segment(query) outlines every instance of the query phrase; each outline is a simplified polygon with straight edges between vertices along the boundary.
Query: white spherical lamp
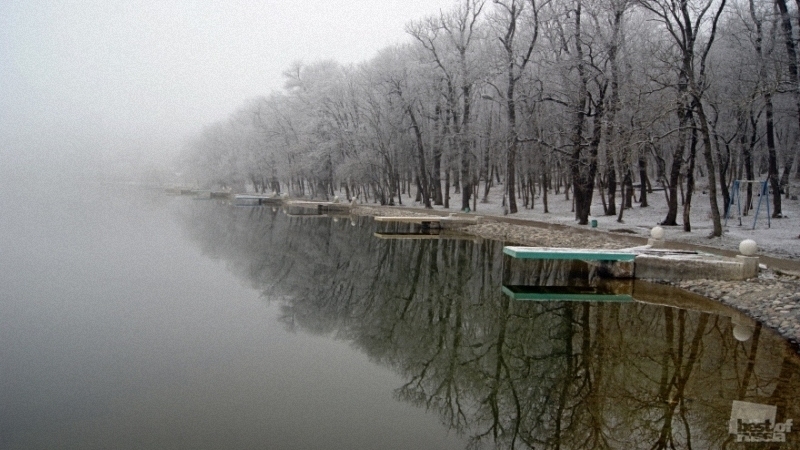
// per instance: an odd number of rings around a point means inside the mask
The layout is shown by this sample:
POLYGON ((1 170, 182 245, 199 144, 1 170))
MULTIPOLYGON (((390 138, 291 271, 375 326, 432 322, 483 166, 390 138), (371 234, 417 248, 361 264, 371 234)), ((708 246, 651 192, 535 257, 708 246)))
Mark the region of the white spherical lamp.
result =
POLYGON ((754 240, 750 239, 746 239, 741 242, 739 246, 739 250, 742 255, 747 256, 751 256, 755 255, 758 249, 757 244, 754 240))
POLYGON ((656 226, 651 229, 651 233, 650 234, 653 239, 657 239, 659 240, 663 239, 664 235, 664 230, 661 226, 656 226))

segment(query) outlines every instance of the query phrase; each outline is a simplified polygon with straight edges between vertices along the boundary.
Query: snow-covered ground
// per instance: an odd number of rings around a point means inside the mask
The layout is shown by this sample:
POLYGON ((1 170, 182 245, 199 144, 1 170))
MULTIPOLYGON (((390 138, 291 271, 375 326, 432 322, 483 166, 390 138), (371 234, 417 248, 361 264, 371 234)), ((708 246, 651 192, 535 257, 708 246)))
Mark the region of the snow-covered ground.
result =
MULTIPOLYGON (((800 260, 800 200, 781 198, 783 217, 779 219, 771 218, 767 212, 766 201, 762 202, 754 229, 755 208, 749 215, 741 217, 741 226, 734 203, 732 216, 728 219, 721 238, 709 238, 712 230, 709 196, 702 191, 706 181, 697 181, 697 189, 693 197, 691 216, 691 232, 684 232, 682 224, 683 205, 679 205, 678 220, 679 225, 675 227, 665 227, 665 240, 675 241, 736 251, 741 241, 745 239, 754 239, 759 247, 759 253, 785 259, 800 260)), ((651 229, 665 218, 667 209, 664 191, 655 191, 648 194, 648 207, 642 208, 635 202, 633 208, 624 210, 623 223, 617 222, 617 216, 604 216, 602 203, 598 192, 593 195, 592 218, 597 220, 599 230, 615 231, 648 237, 651 229)), ((519 211, 511 217, 588 228, 576 224, 572 210, 572 192, 568 201, 563 194, 548 194, 549 213, 544 213, 541 198, 536 197, 533 209, 524 209, 518 201, 519 211)), ((502 198, 504 185, 496 185, 490 192, 488 203, 482 203, 479 196, 475 213, 503 216, 502 198)), ((460 203, 460 194, 451 194, 451 211, 456 211, 460 203)), ((790 187, 790 193, 800 193, 800 183, 794 182, 790 187)), ((422 207, 404 198, 405 206, 422 207)), ((722 215, 723 204, 720 196, 718 203, 722 215)), ((619 192, 616 200, 619 208, 619 192)), ((434 209, 444 209, 438 205, 434 209)), ((759 197, 755 197, 756 205, 759 197)), ((772 207, 770 196, 770 212, 772 207)))

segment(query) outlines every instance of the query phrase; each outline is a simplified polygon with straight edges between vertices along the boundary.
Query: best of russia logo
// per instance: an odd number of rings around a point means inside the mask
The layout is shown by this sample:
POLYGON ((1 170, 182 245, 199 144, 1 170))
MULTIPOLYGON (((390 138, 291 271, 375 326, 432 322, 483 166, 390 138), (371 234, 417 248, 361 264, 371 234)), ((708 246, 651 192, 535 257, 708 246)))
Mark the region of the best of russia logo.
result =
POLYGON ((776 418, 777 406, 738 401, 733 401, 731 416, 729 423, 729 433, 736 435, 736 442, 786 442, 786 435, 792 431, 793 420, 788 418, 785 422, 777 423, 776 418))

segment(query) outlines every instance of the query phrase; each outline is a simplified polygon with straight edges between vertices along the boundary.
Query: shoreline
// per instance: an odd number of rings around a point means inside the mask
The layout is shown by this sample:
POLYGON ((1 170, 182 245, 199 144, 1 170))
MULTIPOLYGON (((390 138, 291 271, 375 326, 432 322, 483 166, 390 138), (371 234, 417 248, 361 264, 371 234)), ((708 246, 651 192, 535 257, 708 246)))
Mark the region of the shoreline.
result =
MULTIPOLYGON (((760 253, 758 260, 768 268, 760 270, 758 277, 743 281, 723 281, 706 279, 677 282, 666 282, 659 280, 646 280, 661 284, 665 284, 706 297, 741 312, 771 329, 785 339, 796 353, 800 354, 800 261, 788 260, 760 253)), ((480 224, 462 227, 458 230, 477 237, 528 246, 555 247, 577 247, 611 249, 619 249, 647 244, 647 239, 640 236, 631 236, 604 230, 579 228, 568 225, 477 213, 467 216, 483 218, 480 224)), ((352 209, 352 213, 363 216, 406 215, 450 215, 449 211, 432 210, 419 208, 359 204, 352 209)), ((707 246, 667 241, 664 247, 678 249, 688 249, 729 256, 737 254, 729 250, 707 246)))

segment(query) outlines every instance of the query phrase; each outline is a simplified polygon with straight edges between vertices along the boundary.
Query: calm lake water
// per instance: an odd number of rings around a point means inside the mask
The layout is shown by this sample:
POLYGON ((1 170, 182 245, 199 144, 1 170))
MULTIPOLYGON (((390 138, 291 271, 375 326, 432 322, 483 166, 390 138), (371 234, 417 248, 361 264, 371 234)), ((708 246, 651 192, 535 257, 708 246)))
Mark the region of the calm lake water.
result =
POLYGON ((346 448, 628 448, 798 448, 800 433, 789 421, 800 420, 800 361, 786 344, 764 328, 704 299, 645 284, 611 286, 611 290, 631 292, 636 302, 541 302, 514 300, 502 292, 503 285, 563 284, 591 278, 591 269, 547 263, 518 264, 502 256, 502 243, 459 239, 381 239, 375 231, 396 231, 367 218, 298 216, 268 207, 246 208, 128 188, 97 186, 50 193, 24 190, 0 202, 0 449, 250 448, 287 449, 346 448), (750 438, 783 440, 787 443, 737 443, 750 438))

